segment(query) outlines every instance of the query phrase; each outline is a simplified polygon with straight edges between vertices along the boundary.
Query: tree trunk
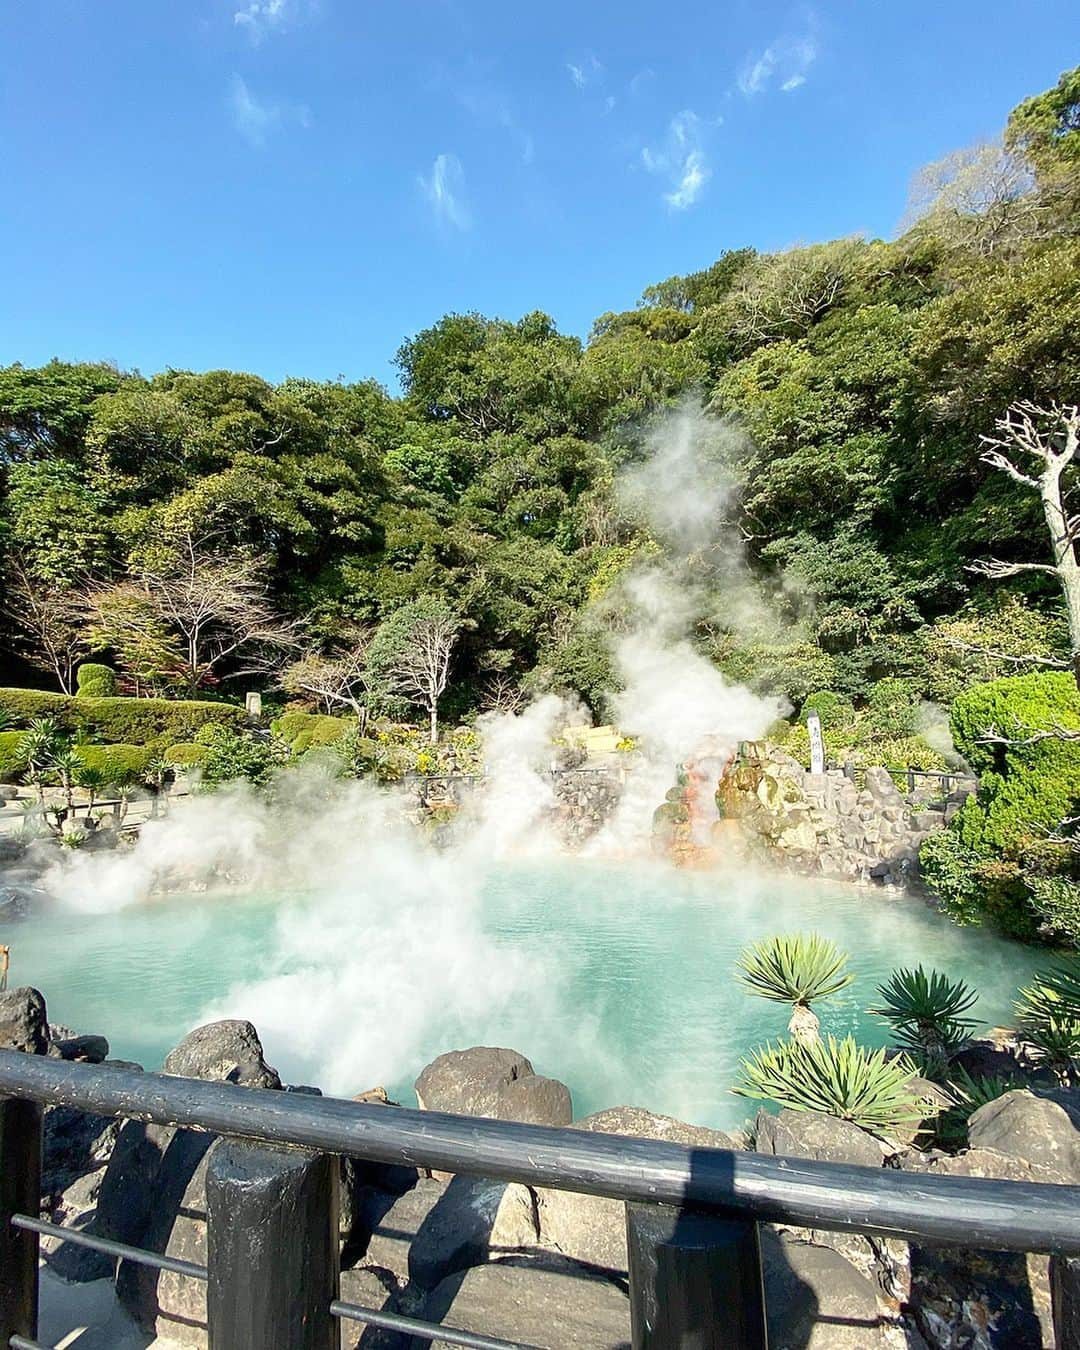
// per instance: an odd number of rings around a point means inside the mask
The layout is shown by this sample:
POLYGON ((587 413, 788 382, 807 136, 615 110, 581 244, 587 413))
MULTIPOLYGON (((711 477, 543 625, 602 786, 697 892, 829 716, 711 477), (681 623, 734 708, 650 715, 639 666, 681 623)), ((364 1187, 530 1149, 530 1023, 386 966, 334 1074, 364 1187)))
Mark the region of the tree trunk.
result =
POLYGON ((430 719, 430 745, 435 746, 438 742, 438 715, 437 704, 433 703, 429 709, 430 719))
POLYGON ((1080 690, 1080 569, 1065 507, 1062 498, 1062 474, 1065 464, 1053 458, 1040 479, 1040 490, 1046 523, 1050 534, 1056 571, 1065 597, 1069 629, 1071 661, 1075 681, 1080 690))
POLYGON ((820 1040, 819 1029, 819 1020, 808 1004, 795 1003, 793 1007, 792 1015, 789 1022, 789 1032, 794 1039, 806 1044, 816 1043, 820 1040))

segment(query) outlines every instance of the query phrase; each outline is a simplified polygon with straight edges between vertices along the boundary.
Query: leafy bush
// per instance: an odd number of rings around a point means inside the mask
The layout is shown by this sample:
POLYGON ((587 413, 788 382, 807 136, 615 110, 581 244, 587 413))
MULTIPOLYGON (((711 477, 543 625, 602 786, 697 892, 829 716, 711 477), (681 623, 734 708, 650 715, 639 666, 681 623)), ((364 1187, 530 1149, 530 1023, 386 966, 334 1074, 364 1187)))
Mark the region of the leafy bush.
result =
POLYGON ((955 745, 980 776, 979 796, 968 800, 958 818, 958 833, 972 848, 1001 848, 1026 836, 1035 836, 1058 827, 1080 800, 1080 742, 1045 739, 1028 744, 1003 744, 986 741, 990 733, 1021 742, 1038 732, 1055 729, 1080 730, 1080 693, 1071 674, 1055 673, 1009 677, 967 689, 953 704, 950 720, 955 745))
POLYGON ((127 786, 143 780, 154 754, 148 747, 120 744, 100 745, 80 744, 76 749, 79 760, 87 768, 101 775, 104 783, 120 787, 127 786))
POLYGON ((208 757, 209 751, 206 746, 195 742, 183 742, 167 747, 162 756, 166 764, 175 768, 185 768, 200 767, 208 757))
POLYGON ((35 690, 2 688, 0 692, 0 706, 22 723, 47 716, 65 733, 109 743, 152 746, 161 749, 171 744, 193 740, 200 728, 208 725, 245 726, 244 710, 232 704, 206 701, 115 697, 72 697, 35 690))
POLYGON ((1031 895, 1031 904, 1038 918, 1040 935, 1051 941, 1066 943, 1075 948, 1080 948, 1080 887, 1075 880, 1067 876, 1029 876, 1027 882, 1031 895))
POLYGON ((827 690, 812 694, 806 698, 800 711, 798 720, 802 725, 806 724, 811 713, 817 713, 825 730, 837 732, 854 727, 856 719, 856 710, 850 699, 838 693, 827 690))
POLYGON ((980 774, 979 791, 965 802, 948 831, 926 840, 920 853, 924 878, 950 916, 962 922, 989 921, 1008 934, 1029 941, 1039 938, 1076 943, 1080 935, 1074 873, 1076 862, 1069 845, 1046 839, 1076 813, 1080 798, 1080 742, 1036 737, 1040 731, 1080 729, 1080 696, 1071 675, 1042 673, 1004 678, 967 689, 953 704, 950 721, 956 746, 980 774))
POLYGON ((0 730, 0 780, 10 780, 24 772, 28 766, 23 744, 25 732, 17 730, 0 730))
POLYGON ((869 1130, 888 1131, 924 1119, 927 1108, 910 1084, 916 1068, 904 1055, 888 1058, 885 1048, 872 1051, 858 1045, 850 1035, 840 1042, 830 1035, 825 1041, 785 1041, 754 1050, 741 1064, 741 1080, 733 1090, 739 1095, 772 1101, 796 1111, 816 1111, 847 1120, 869 1130))
POLYGON ((117 685, 115 672, 109 667, 102 664, 90 663, 83 663, 79 668, 77 676, 77 697, 115 697, 117 685))
POLYGON ((237 730, 234 726, 208 724, 197 733, 196 742, 207 751, 201 765, 201 785, 205 788, 212 788, 227 782, 244 779, 258 787, 268 783, 275 773, 289 758, 289 747, 282 738, 272 737, 268 740, 237 730))
POLYGON ((918 709, 918 685, 916 681, 901 678, 891 677, 879 680, 870 687, 867 703, 867 717, 870 731, 874 736, 893 740, 911 737, 915 731, 918 709))
POLYGON ((287 741, 295 754, 301 754, 313 747, 324 747, 336 744, 349 734, 355 725, 353 719, 294 710, 285 713, 271 724, 272 732, 287 741))

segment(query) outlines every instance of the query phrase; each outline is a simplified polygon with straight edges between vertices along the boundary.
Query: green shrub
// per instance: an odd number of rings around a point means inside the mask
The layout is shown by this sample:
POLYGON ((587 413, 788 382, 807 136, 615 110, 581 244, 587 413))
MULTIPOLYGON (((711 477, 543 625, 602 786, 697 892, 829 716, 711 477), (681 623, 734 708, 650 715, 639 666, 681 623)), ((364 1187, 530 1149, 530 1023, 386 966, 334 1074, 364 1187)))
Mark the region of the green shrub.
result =
POLYGON ((142 780, 154 756, 150 749, 142 746, 117 744, 101 745, 80 744, 77 748, 78 758, 84 766, 100 774, 105 783, 119 787, 130 785, 142 780))
POLYGON ((27 759, 23 744, 25 732, 18 730, 0 730, 0 780, 10 780, 24 772, 27 767, 27 759))
POLYGON ((245 726, 244 709, 231 704, 206 701, 147 698, 68 696, 33 690, 0 688, 0 705, 23 724, 42 717, 54 719, 60 729, 68 734, 108 743, 151 746, 160 750, 171 744, 192 741, 201 727, 208 725, 245 726))
POLYGON ((955 922, 962 924, 977 924, 983 920, 982 887, 975 871, 982 860, 981 856, 962 841, 957 832, 949 829, 932 833, 921 845, 919 856, 920 866, 924 881, 940 902, 943 912, 955 922))
POLYGON ((1038 918, 1040 935, 1051 941, 1067 944, 1074 948, 1080 948, 1080 888, 1075 880, 1065 876, 1035 876, 1030 878, 1027 883, 1031 893, 1031 904, 1038 918))
POLYGON ((866 717, 870 734, 876 738, 896 740, 911 737, 915 730, 918 711, 918 681, 901 678, 891 677, 879 680, 870 687, 866 717))
POLYGON ((287 743, 279 737, 273 736, 269 739, 254 736, 228 725, 207 724, 197 733, 196 742, 208 751, 201 764, 201 782, 204 787, 211 788, 227 782, 243 779, 257 786, 262 786, 268 783, 278 768, 288 760, 290 751, 287 743))
POLYGON ((817 713, 822 724, 823 730, 835 733, 848 730, 854 727, 856 719, 856 711, 852 702, 843 695, 830 691, 823 691, 809 695, 804 702, 799 714, 799 723, 805 726, 811 713, 817 713))
POLYGON ((182 742, 167 747, 162 756, 166 764, 175 768, 188 768, 201 766, 205 761, 209 752, 207 746, 194 742, 182 742))
POLYGON ((110 697, 116 695, 117 684, 115 672, 109 667, 102 664, 84 663, 79 668, 77 676, 77 697, 110 697))
POLYGON ((1080 802, 1080 741, 1043 740, 1024 745, 985 741, 989 733, 1022 741, 1045 729, 1080 730, 1080 695, 1071 674, 1046 675, 1017 675, 968 688, 953 704, 950 722, 956 747, 980 777, 978 793, 965 802, 953 825, 965 843, 986 855, 1058 828, 1080 802))
POLYGON ((316 714, 299 711, 291 711, 284 714, 271 724, 272 731, 288 743, 295 754, 302 754, 309 749, 335 745, 351 731, 355 724, 352 719, 322 714, 316 714))

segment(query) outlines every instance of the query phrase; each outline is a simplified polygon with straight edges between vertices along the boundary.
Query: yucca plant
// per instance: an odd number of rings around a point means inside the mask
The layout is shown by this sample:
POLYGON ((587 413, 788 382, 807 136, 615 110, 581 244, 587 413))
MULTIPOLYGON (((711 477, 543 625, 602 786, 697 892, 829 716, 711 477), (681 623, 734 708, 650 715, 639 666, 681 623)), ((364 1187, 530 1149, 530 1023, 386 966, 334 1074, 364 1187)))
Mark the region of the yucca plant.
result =
POLYGON ((1021 988, 1015 1008, 1020 1028, 1027 1040, 1039 1050, 1048 1064, 1066 1084, 1076 1077, 1076 1063, 1080 1058, 1080 956, 1066 958, 1062 964, 1039 973, 1030 986, 1021 988))
POLYGON ((817 935, 792 934, 775 936, 752 945, 743 951, 737 962, 741 982, 750 992, 776 1002, 789 1003, 793 1006, 788 1031, 797 1040, 810 1043, 819 1042, 819 1019, 810 1006, 850 986, 855 977, 846 971, 847 957, 832 942, 817 935))
POLYGON ((918 1055, 925 1063, 931 1078, 939 1077, 948 1059, 967 1038, 976 1023, 962 1015, 973 1007, 979 995, 962 980, 952 980, 937 970, 926 971, 921 964, 914 969, 896 969, 885 984, 877 986, 882 1005, 869 1010, 888 1021, 898 1042, 918 1055))
POLYGON ((741 1096, 772 1101, 797 1111, 816 1111, 850 1121, 871 1131, 887 1131, 922 1120, 930 1108, 910 1084, 916 1068, 904 1055, 887 1058, 885 1049, 871 1050, 859 1046, 850 1034, 841 1041, 829 1035, 824 1041, 783 1041, 756 1049, 740 1063, 741 1079, 733 1090, 741 1096))
POLYGON ((102 770, 82 764, 78 769, 75 775, 75 782, 88 793, 88 811, 92 811, 96 803, 97 797, 108 785, 108 778, 102 770))

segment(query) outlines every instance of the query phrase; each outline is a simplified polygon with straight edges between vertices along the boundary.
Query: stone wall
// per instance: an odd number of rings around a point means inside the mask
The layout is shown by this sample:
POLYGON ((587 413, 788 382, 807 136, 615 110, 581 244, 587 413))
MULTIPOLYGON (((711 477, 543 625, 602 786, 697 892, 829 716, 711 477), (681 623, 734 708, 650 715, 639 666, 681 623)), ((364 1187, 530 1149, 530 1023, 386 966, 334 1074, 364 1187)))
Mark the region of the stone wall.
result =
POLYGON ((918 848, 931 833, 943 829, 975 786, 974 780, 966 781, 943 799, 933 786, 919 787, 912 793, 902 794, 886 768, 867 768, 861 788, 838 769, 814 775, 781 751, 771 750, 759 764, 738 766, 723 782, 717 799, 724 814, 736 818, 750 846, 767 854, 770 861, 788 865, 800 871, 841 878, 902 884, 918 879, 918 848))

